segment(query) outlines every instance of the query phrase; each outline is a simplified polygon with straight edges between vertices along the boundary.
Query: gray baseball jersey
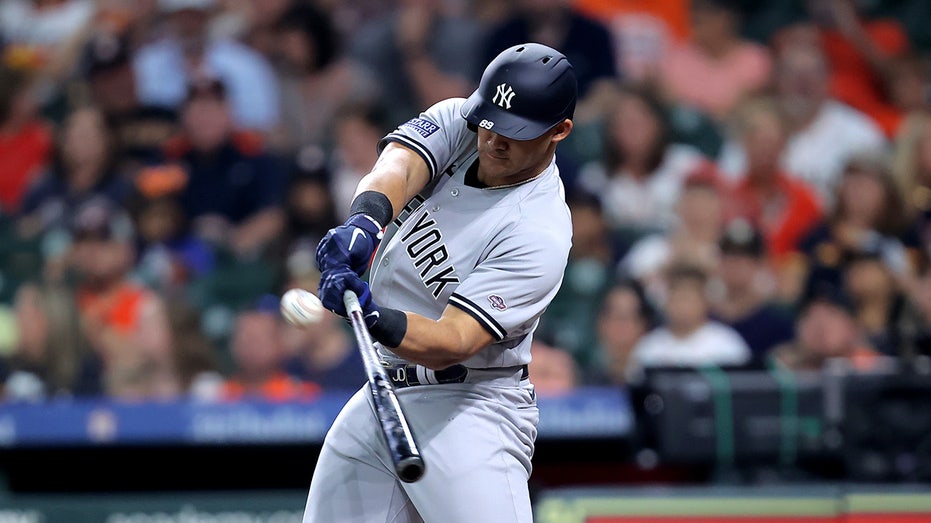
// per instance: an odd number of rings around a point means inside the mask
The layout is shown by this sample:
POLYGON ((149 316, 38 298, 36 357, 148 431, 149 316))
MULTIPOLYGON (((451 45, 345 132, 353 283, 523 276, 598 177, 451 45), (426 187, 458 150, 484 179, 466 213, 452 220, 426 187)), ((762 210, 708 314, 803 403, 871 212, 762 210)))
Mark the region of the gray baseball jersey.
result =
MULTIPOLYGON (((370 280, 373 295, 380 305, 417 313, 438 320, 447 304, 458 307, 476 319, 493 337, 496 342, 463 363, 470 368, 509 367, 529 363, 532 331, 561 284, 571 242, 571 221, 555 160, 535 178, 509 187, 476 188, 477 137, 459 113, 464 99, 450 99, 437 104, 382 139, 380 148, 394 141, 416 151, 428 164, 431 179, 426 188, 414 198, 388 230, 372 265, 370 280)), ((381 347, 382 352, 389 361, 395 356, 381 347)))

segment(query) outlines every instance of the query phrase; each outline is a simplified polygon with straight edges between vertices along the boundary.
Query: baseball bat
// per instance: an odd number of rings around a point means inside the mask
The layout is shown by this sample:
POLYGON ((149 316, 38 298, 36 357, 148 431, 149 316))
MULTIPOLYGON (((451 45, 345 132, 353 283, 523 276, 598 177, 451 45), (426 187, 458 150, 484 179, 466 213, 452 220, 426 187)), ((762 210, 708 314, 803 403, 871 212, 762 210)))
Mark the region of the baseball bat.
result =
POLYGON ((344 294, 344 302, 364 363, 377 417, 397 474, 402 481, 409 483, 419 480, 425 472, 425 465, 396 395, 393 385, 378 357, 364 320, 363 313, 355 293, 347 289, 344 294))

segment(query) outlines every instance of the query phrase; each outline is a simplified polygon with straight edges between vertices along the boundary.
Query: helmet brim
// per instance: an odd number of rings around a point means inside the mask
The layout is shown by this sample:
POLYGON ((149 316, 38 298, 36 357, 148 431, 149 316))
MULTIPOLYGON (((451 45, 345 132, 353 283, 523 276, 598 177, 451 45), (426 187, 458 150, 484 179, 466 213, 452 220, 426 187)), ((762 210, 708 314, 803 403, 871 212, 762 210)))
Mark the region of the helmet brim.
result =
POLYGON ((496 104, 487 102, 481 95, 477 89, 463 104, 460 111, 462 116, 472 125, 485 128, 495 133, 510 139, 523 141, 537 138, 562 121, 552 122, 540 122, 511 113, 496 104), (493 123, 492 127, 480 125, 483 121, 493 123))

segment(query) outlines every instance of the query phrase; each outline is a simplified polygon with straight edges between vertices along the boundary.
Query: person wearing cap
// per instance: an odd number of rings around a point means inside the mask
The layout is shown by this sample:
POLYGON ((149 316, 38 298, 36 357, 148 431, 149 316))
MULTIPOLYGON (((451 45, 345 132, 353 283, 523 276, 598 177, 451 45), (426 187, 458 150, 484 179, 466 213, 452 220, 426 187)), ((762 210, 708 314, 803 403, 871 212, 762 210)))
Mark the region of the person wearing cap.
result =
POLYGON ((188 180, 180 194, 180 202, 195 234, 240 259, 253 259, 263 254, 280 236, 284 227, 284 197, 287 176, 282 160, 267 149, 263 138, 256 133, 237 129, 233 121, 226 84, 217 78, 205 76, 192 80, 181 113, 182 131, 164 144, 162 162, 171 165, 183 165, 187 172, 188 180))
POLYGON ((728 224, 719 243, 720 259, 717 269, 717 278, 721 285, 721 294, 713 301, 712 318, 736 330, 747 343, 756 362, 762 361, 768 351, 777 345, 791 340, 793 336, 793 319, 788 310, 777 305, 773 298, 775 287, 774 274, 770 271, 763 238, 747 221, 737 220, 728 224))
POLYGON ((578 86, 572 64, 556 49, 529 42, 502 51, 486 68, 478 87, 468 99, 445 99, 404 123, 379 142, 380 157, 359 184, 348 221, 329 231, 317 247, 316 260, 322 276, 318 292, 325 308, 345 317, 344 290, 357 294, 368 327, 425 459, 426 473, 418 482, 402 483, 392 464, 365 386, 346 405, 325 439, 310 488, 303 522, 358 521, 531 522, 532 514, 528 486, 538 413, 528 369, 535 326, 560 286, 571 242, 571 222, 554 154, 572 131, 578 86))
POLYGON ((112 34, 108 32, 97 33, 86 43, 84 48, 85 74, 91 98, 96 106, 103 112, 115 133, 117 161, 124 172, 130 172, 157 157, 161 145, 177 131, 177 112, 171 109, 142 103, 137 96, 135 75, 132 66, 129 36, 125 34, 112 34))
POLYGON ((105 198, 94 198, 81 205, 76 212, 70 226, 72 244, 70 258, 77 279, 76 300, 83 329, 99 362, 102 392, 109 396, 129 399, 174 397, 181 392, 172 352, 172 338, 164 302, 156 293, 132 281, 130 274, 133 265, 135 234, 129 214, 105 198))

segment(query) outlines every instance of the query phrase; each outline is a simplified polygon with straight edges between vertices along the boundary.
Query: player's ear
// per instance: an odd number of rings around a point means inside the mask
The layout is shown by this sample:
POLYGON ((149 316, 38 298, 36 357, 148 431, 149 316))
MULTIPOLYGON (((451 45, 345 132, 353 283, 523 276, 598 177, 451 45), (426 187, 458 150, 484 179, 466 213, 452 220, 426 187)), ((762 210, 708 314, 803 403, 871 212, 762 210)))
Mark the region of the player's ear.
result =
POLYGON ((571 119, 565 119, 553 128, 554 133, 551 137, 552 143, 557 143, 563 140, 568 137, 574 125, 571 119))

